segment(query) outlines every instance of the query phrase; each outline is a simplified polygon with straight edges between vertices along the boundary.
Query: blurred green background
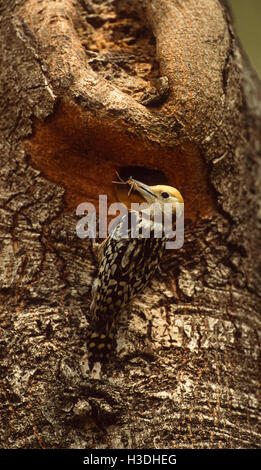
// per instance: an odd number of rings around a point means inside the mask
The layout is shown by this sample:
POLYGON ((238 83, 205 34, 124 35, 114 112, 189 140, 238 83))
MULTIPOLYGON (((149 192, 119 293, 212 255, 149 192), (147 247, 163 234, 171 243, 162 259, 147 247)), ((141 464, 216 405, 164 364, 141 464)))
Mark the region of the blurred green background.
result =
POLYGON ((261 79, 261 0, 229 0, 230 5, 233 13, 235 26, 242 44, 250 60, 253 67, 257 72, 261 79))

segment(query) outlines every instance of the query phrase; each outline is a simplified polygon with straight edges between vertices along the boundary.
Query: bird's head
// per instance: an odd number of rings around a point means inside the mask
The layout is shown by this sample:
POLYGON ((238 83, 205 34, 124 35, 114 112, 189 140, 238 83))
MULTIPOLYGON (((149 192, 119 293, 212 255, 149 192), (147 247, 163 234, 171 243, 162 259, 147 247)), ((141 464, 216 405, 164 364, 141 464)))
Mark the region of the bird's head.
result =
POLYGON ((175 213, 176 211, 177 203, 183 204, 184 202, 183 198, 180 192, 176 188, 169 186, 165 185, 161 185, 149 186, 143 183, 133 179, 128 182, 133 185, 133 189, 139 193, 140 195, 149 206, 156 203, 160 205, 162 210, 164 209, 164 204, 168 203, 172 205, 172 212, 175 213))

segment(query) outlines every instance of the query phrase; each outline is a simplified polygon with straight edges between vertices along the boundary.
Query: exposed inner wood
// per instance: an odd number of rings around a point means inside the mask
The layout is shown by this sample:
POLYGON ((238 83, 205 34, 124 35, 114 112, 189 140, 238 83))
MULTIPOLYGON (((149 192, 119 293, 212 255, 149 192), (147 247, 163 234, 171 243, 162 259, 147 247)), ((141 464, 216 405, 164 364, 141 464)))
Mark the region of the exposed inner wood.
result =
POLYGON ((34 124, 34 134, 23 142, 24 147, 29 154, 31 163, 43 172, 50 180, 60 184, 66 188, 65 200, 69 207, 75 209, 78 204, 87 201, 97 203, 99 194, 107 194, 109 203, 115 201, 115 189, 112 182, 117 177, 115 172, 128 165, 145 165, 149 168, 162 171, 166 176, 170 185, 176 187, 182 192, 185 202, 185 208, 186 218, 192 219, 209 216, 214 212, 213 196, 209 188, 207 177, 207 171, 201 156, 195 145, 187 143, 180 146, 165 148, 151 142, 129 136, 120 129, 112 126, 109 120, 101 120, 91 116, 81 110, 80 106, 65 101, 57 107, 54 114, 44 121, 36 120, 34 124))
MULTIPOLYGON (((162 170, 167 177, 170 185, 177 187, 185 198, 185 218, 194 220, 200 217, 210 217, 216 210, 212 189, 209 183, 208 170, 198 145, 186 136, 189 124, 184 117, 191 105, 189 96, 182 102, 182 98, 176 107, 178 83, 173 83, 169 99, 148 108, 138 103, 143 95, 155 89, 155 80, 160 77, 165 55, 158 61, 158 48, 162 46, 161 39, 155 38, 146 16, 141 14, 135 2, 116 2, 94 3, 76 11, 74 2, 67 1, 58 6, 55 1, 43 7, 35 0, 30 0, 21 13, 33 30, 36 19, 40 25, 35 31, 39 40, 45 39, 45 54, 50 48, 53 52, 48 59, 50 82, 59 95, 62 80, 73 80, 73 96, 58 103, 53 114, 46 121, 34 120, 34 134, 24 142, 24 147, 30 155, 32 164, 43 171, 47 177, 66 188, 65 202, 74 209, 78 203, 86 200, 96 202, 99 194, 108 194, 109 203, 116 199, 111 181, 115 178, 115 170, 130 165, 144 166, 156 170, 162 170), (181 121, 176 119, 175 113, 180 114, 181 121), (181 115, 178 109, 181 105, 183 109, 181 115), (64 67, 64 77, 60 73, 64 67)), ((173 78, 175 70, 165 72, 173 78)), ((184 80, 183 70, 179 79, 184 80)), ((156 35, 161 37, 161 32, 156 35)))

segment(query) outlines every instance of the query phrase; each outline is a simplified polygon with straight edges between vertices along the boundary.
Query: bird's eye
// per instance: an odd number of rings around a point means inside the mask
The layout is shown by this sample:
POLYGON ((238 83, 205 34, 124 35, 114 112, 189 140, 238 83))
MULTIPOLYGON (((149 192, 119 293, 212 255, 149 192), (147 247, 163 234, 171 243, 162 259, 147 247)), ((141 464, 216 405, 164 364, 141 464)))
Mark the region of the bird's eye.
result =
POLYGON ((161 196, 164 198, 168 198, 169 197, 169 193, 165 192, 161 193, 161 196))

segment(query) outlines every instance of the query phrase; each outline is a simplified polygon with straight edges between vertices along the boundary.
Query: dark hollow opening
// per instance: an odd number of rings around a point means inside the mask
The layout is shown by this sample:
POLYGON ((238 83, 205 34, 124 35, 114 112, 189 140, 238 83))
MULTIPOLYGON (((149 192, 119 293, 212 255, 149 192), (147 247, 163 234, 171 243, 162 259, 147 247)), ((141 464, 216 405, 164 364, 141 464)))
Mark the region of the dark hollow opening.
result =
POLYGON ((160 184, 167 185, 169 184, 168 179, 165 174, 161 170, 157 170, 146 167, 136 166, 125 166, 117 170, 121 179, 125 181, 131 177, 135 179, 151 186, 160 184))

